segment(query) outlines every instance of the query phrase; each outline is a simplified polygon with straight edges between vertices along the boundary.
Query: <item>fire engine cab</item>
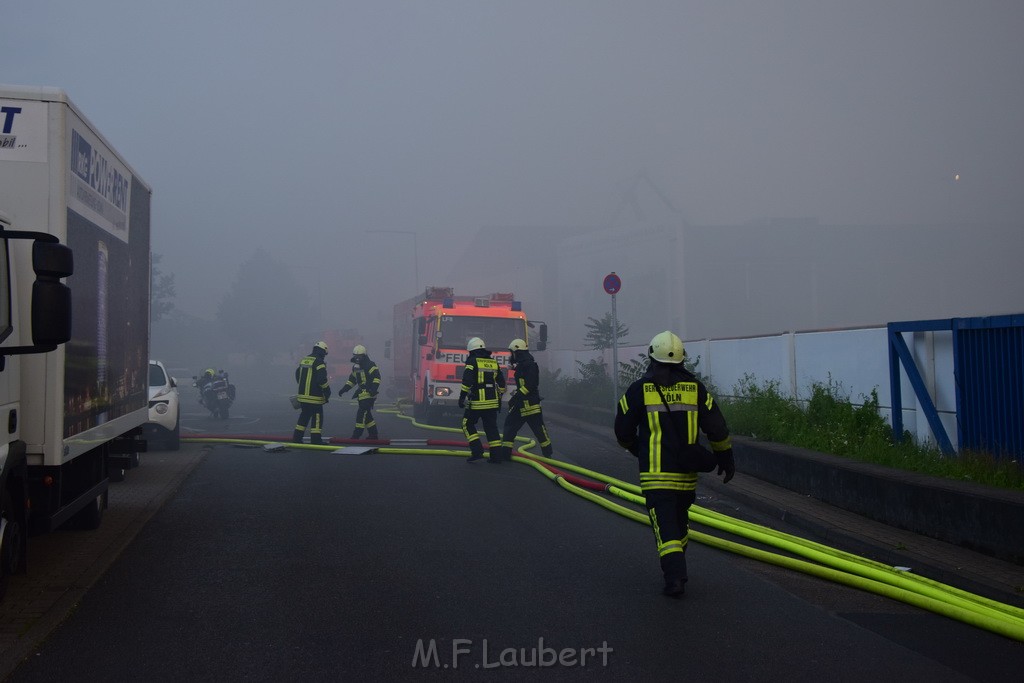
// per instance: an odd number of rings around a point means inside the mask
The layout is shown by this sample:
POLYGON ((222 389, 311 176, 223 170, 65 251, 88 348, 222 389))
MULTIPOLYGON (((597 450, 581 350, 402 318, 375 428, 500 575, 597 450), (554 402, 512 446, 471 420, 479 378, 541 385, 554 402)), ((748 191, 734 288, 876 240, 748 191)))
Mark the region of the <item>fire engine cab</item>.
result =
POLYGON ((462 376, 468 353, 466 349, 469 338, 480 337, 502 368, 509 386, 514 384, 514 373, 510 367, 508 346, 513 339, 519 338, 525 340, 532 352, 546 349, 547 323, 528 320, 520 301, 516 301, 512 293, 495 293, 485 296, 456 296, 452 287, 427 287, 424 294, 395 305, 393 338, 394 378, 399 395, 411 401, 416 419, 436 417, 447 409, 455 409, 459 398, 462 376))

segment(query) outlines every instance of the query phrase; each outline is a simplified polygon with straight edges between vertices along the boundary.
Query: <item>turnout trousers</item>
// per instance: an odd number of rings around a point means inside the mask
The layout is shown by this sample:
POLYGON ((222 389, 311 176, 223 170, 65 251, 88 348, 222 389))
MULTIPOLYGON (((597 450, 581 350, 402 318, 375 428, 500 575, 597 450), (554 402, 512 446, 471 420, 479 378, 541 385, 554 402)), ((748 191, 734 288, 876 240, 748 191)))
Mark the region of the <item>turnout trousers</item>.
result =
POLYGON ((553 449, 540 411, 523 417, 519 409, 509 411, 505 419, 501 444, 501 459, 507 461, 511 459, 511 454, 517 434, 524 425, 528 425, 533 433, 544 457, 551 457, 553 449))
POLYGON ((688 543, 688 509, 695 500, 695 490, 681 491, 662 489, 650 489, 645 491, 646 505, 660 558, 661 567, 667 584, 676 580, 687 581, 687 567, 685 555, 688 543))
POLYGON ((462 420, 462 430, 468 442, 471 453, 471 459, 478 459, 483 456, 484 449, 476 428, 476 422, 480 420, 488 441, 489 448, 492 452, 501 443, 501 438, 497 424, 498 409, 492 409, 478 410, 466 409, 462 420))
POLYGON ((302 403, 299 418, 294 430, 292 442, 301 443, 308 424, 310 435, 310 443, 315 444, 322 444, 323 404, 309 403, 302 403))
POLYGON ((358 400, 358 405, 356 415, 355 427, 351 439, 360 439, 365 428, 368 433, 368 438, 374 440, 378 439, 378 432, 376 423, 371 411, 375 403, 376 398, 372 397, 358 400))

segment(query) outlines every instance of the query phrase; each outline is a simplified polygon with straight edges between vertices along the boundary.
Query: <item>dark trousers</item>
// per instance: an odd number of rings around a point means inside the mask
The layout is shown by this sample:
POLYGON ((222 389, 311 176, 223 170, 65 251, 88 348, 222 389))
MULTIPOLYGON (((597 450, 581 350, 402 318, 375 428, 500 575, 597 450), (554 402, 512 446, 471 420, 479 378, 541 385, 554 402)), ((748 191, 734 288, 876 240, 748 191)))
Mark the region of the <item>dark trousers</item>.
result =
POLYGON ((310 434, 310 443, 317 444, 321 444, 322 440, 321 436, 323 423, 323 404, 305 403, 301 403, 301 409, 299 417, 293 433, 293 442, 297 443, 301 442, 307 426, 309 424, 310 434))
POLYGON ((512 409, 505 418, 501 445, 502 449, 501 458, 505 460, 510 459, 516 436, 524 424, 529 426, 533 433, 544 457, 550 457, 554 452, 540 412, 523 416, 518 409, 512 409))
POLYGON ((364 429, 368 430, 368 438, 373 439, 378 439, 378 432, 375 420, 371 412, 375 402, 376 398, 359 399, 356 417, 355 428, 351 438, 356 439, 360 438, 364 429))
POLYGON ((695 491, 680 491, 653 489, 645 492, 646 505, 657 544, 662 569, 666 583, 681 579, 685 582, 688 578, 685 554, 688 543, 688 510, 695 499, 695 491))
POLYGON ((480 420, 488 441, 489 449, 493 449, 499 445, 501 439, 497 424, 498 408, 481 410, 466 409, 462 420, 462 430, 468 442, 472 457, 479 457, 483 455, 483 446, 476 428, 476 421, 480 420))

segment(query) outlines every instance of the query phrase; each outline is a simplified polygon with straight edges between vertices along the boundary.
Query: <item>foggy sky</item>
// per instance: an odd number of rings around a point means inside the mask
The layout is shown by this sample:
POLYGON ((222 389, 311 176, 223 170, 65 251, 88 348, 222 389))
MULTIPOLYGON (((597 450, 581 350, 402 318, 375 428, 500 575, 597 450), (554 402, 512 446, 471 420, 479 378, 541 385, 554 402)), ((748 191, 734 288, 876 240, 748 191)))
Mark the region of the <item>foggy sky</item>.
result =
POLYGON ((774 216, 812 216, 827 224, 914 224, 962 221, 1021 223, 1024 212, 1024 4, 1018 0, 965 2, 940 0, 780 1, 417 0, 338 1, 186 0, 155 3, 124 0, 11 0, 0 25, 0 83, 61 87, 153 189, 153 249, 176 276, 178 309, 209 318, 241 262, 261 246, 281 256, 320 298, 326 321, 355 327, 426 284, 445 284, 453 261, 480 226, 606 226, 624 189, 639 172, 652 179, 691 224, 739 224, 774 216))

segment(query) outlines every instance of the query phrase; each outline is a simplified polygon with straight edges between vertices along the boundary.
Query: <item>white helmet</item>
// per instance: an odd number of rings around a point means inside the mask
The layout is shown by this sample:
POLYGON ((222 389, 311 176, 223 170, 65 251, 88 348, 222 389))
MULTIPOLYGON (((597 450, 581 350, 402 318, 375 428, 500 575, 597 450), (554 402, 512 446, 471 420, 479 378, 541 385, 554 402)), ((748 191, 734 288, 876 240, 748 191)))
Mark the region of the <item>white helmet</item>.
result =
POLYGON ((467 346, 467 351, 472 351, 485 348, 485 343, 481 338, 477 337, 473 337, 468 341, 467 346))
POLYGON ((678 336, 669 331, 664 331, 654 336, 651 341, 649 348, 649 356, 655 361, 668 364, 678 364, 682 362, 685 354, 683 343, 678 336))
POLYGON ((509 350, 513 352, 518 351, 527 351, 527 345, 525 341, 518 338, 511 341, 509 345, 509 350))
POLYGON ((314 344, 314 347, 323 350, 325 354, 328 352, 328 347, 325 341, 319 341, 314 344))
POLYGON ((352 351, 353 355, 366 355, 366 347, 360 344, 355 346, 352 351))

